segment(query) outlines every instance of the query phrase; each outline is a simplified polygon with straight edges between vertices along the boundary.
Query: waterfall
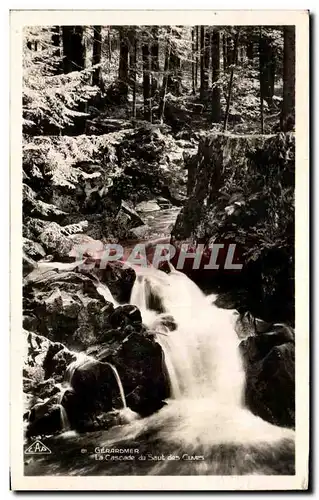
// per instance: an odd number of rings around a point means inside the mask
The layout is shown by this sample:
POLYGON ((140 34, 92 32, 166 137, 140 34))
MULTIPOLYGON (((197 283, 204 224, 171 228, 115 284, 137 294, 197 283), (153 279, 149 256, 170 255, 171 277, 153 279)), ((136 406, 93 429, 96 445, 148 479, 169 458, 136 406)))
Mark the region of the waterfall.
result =
POLYGON ((61 426, 62 432, 65 432, 70 430, 71 428, 67 413, 63 405, 61 403, 60 406, 60 412, 61 426))
POLYGON ((122 403, 122 405, 123 409, 127 408, 126 400, 122 383, 119 375, 117 370, 115 366, 108 362, 105 362, 105 364, 106 364, 111 368, 116 380, 118 387, 122 403))
POLYGON ((72 362, 70 364, 67 368, 65 374, 64 380, 62 384, 57 384, 60 388, 60 393, 58 397, 58 404, 60 408, 60 416, 62 433, 63 432, 69 431, 71 428, 67 413, 65 408, 62 403, 63 398, 66 391, 73 391, 73 388, 71 384, 72 380, 74 374, 76 369, 84 364, 92 361, 92 358, 83 353, 78 353, 76 359, 72 362))
POLYGON ((66 391, 71 390, 69 391, 73 391, 72 387, 70 386, 68 382, 65 381, 63 384, 58 384, 56 385, 60 388, 60 392, 58 395, 58 400, 57 402, 60 409, 60 416, 61 428, 62 432, 70 431, 71 427, 66 410, 62 403, 63 398, 66 391))
POLYGON ((158 332, 157 340, 163 349, 166 367, 169 377, 171 389, 171 395, 173 399, 189 399, 212 398, 219 402, 224 402, 230 405, 241 406, 243 402, 244 380, 244 372, 238 346, 238 337, 234 329, 235 322, 234 313, 229 310, 220 309, 208 300, 199 287, 184 274, 175 270, 171 265, 171 272, 167 274, 154 268, 136 268, 137 278, 134 284, 131 296, 131 303, 140 308, 144 325, 158 332), (165 312, 160 314, 149 309, 149 296, 151 292, 160 299, 165 312), (172 316, 177 324, 177 330, 170 331, 161 321, 168 315, 172 316))

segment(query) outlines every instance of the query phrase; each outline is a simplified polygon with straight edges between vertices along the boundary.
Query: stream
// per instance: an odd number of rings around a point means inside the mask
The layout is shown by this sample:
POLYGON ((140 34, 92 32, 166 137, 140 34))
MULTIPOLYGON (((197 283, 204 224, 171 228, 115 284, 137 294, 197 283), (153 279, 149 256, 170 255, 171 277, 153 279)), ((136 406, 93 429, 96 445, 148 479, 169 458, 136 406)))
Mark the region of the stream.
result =
MULTIPOLYGON (((130 303, 137 306, 141 312, 144 325, 151 330, 156 331, 156 340, 161 345, 172 394, 162 409, 146 418, 128 418, 126 425, 118 425, 108 430, 79 434, 67 428, 64 433, 40 440, 52 451, 49 455, 25 457, 25 475, 222 475, 263 474, 294 474, 294 431, 273 425, 252 414, 244 405, 245 375, 239 350, 233 311, 219 308, 215 305, 213 296, 207 297, 199 287, 184 274, 171 267, 168 274, 154 268, 135 268, 137 276, 132 290, 130 303), (163 312, 151 310, 149 297, 156 296, 161 303, 163 312), (167 326, 167 318, 173 318, 176 328, 172 331, 167 326)), ((153 238, 169 236, 171 224, 176 220, 179 208, 143 214, 144 219, 151 230, 153 238)), ((121 394, 123 417, 129 411, 118 374, 114 372, 121 394)), ((72 382, 72 368, 68 372, 68 383, 72 382)))
POLYGON ((150 230, 149 233, 152 238, 170 236, 171 230, 181 209, 180 207, 172 207, 172 208, 156 211, 140 213, 141 217, 150 230))

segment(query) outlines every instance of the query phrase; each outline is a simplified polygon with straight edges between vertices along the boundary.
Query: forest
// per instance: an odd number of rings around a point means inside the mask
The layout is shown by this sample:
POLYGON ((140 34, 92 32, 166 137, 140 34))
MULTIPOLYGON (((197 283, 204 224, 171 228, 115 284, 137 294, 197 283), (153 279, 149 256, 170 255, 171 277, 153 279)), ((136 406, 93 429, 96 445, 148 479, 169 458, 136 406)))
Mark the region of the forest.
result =
MULTIPOLYGON (((294 227, 295 151, 295 26, 73 26, 26 26, 23 36, 23 326, 28 345, 28 359, 23 373, 26 402, 27 437, 50 435, 67 428, 91 432, 132 420, 113 411, 120 406, 145 419, 159 410, 173 393, 171 376, 162 367, 162 353, 173 348, 160 340, 161 327, 167 332, 181 327, 173 314, 160 316, 170 310, 167 297, 156 296, 158 285, 152 289, 152 277, 137 278, 137 271, 118 262, 100 269, 99 253, 108 244, 119 243, 128 248, 137 242, 170 242, 179 252, 183 245, 236 244, 243 269, 235 274, 222 269, 213 273, 185 268, 183 273, 207 295, 216 293, 218 310, 235 310, 246 381, 244 390, 246 406, 263 420, 282 427, 294 427, 294 227), (79 268, 77 258, 85 247, 84 260, 93 264, 89 272, 79 268), (79 351, 96 360, 92 367, 78 362, 79 351), (135 292, 142 280, 146 287, 142 295, 135 292), (60 390, 66 379, 71 390, 60 390), (90 369, 99 385, 93 385, 90 369), (83 401, 83 392, 92 395, 83 401)), ((176 373, 182 367, 176 358, 176 373)))
POLYGON ((79 113, 85 113, 86 119, 107 111, 109 116, 114 114, 114 107, 122 106, 119 117, 173 125, 178 125, 178 117, 174 112, 174 104, 181 114, 194 111, 202 115, 202 124, 211 129, 211 124, 219 124, 213 130, 220 131, 233 130, 239 133, 250 131, 268 133, 281 130, 286 132, 294 129, 294 27, 229 26, 225 27, 185 26, 115 26, 109 27, 57 26, 50 28, 34 28, 27 30, 24 57, 25 70, 24 121, 25 131, 34 135, 67 132, 66 126, 73 126, 73 133, 80 130, 86 120, 79 120, 79 113), (31 90, 38 91, 37 100, 31 90), (47 83, 52 88, 50 93, 46 87, 47 83))

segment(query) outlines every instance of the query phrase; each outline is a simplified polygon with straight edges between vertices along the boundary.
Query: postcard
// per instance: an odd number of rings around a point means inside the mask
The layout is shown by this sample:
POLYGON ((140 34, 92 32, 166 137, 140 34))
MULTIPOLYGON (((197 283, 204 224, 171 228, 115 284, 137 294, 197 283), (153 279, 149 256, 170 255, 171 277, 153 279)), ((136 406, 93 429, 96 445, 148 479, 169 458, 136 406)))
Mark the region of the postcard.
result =
POLYGON ((41 11, 11 10, 11 270, 11 486, 13 490, 85 490, 174 491, 304 490, 308 489, 309 419, 309 106, 309 11, 127 11, 41 11))

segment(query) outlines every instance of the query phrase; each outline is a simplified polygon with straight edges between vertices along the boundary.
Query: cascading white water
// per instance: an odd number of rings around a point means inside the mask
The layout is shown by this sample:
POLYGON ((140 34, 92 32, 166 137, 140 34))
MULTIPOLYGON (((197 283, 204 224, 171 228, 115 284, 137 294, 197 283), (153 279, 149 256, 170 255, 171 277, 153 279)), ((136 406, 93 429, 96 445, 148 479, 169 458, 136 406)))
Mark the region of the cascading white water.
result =
MULTIPOLYGON (((110 448, 139 448, 152 459, 144 462, 137 460, 127 469, 124 461, 112 462, 112 466, 124 468, 115 469, 115 475, 140 474, 140 464, 144 473, 152 475, 189 475, 294 474, 294 430, 273 425, 252 414, 243 404, 244 373, 238 347, 239 340, 234 328, 235 318, 231 311, 217 308, 214 304, 214 296, 206 297, 196 285, 184 275, 172 269, 170 275, 152 268, 135 268, 137 276, 131 295, 131 303, 140 309, 144 324, 150 329, 157 333, 157 339, 163 350, 171 387, 171 398, 163 408, 148 417, 142 419, 127 406, 121 381, 115 367, 110 366, 117 381, 122 401, 123 408, 118 410, 118 424, 125 424, 98 434, 97 438, 83 438, 86 446, 92 448, 94 439, 96 446, 110 448), (151 309, 153 294, 161 300, 164 312, 159 313, 151 309), (178 458, 178 460, 162 459, 162 455, 178 458), (192 458, 198 456, 204 459, 198 461, 192 458), (176 328, 171 330, 172 323, 176 323, 176 328)), ((76 368, 96 360, 85 355, 81 355, 68 367, 65 382, 69 388, 76 368)), ((94 460, 88 470, 89 475, 104 474, 111 470, 111 461, 106 467, 94 460)), ((62 437, 71 441, 70 431, 62 433, 62 437)), ((82 474, 85 466, 80 462, 77 474, 82 474)), ((63 474, 69 474, 68 469, 64 470, 62 465, 63 474)))
POLYGON ((65 432, 70 430, 71 428, 67 413, 63 405, 61 403, 60 406, 60 414, 61 426, 62 432, 65 432))
MULTIPOLYGON (((59 400, 61 415, 61 426, 63 431, 66 431, 70 429, 67 413, 62 404, 63 395, 68 390, 73 391, 72 383, 72 379, 77 368, 83 367, 88 363, 102 363, 84 353, 79 353, 75 361, 72 362, 68 367, 66 371, 65 378, 61 391, 59 400)), ((119 411, 120 422, 124 424, 139 419, 139 415, 131 410, 127 405, 124 390, 120 376, 115 366, 107 361, 102 364, 108 365, 112 371, 117 384, 122 405, 122 407, 119 411)))
POLYGON ((108 362, 105 362, 111 369, 113 373, 116 380, 120 395, 123 409, 127 408, 126 400, 124 391, 122 383, 119 375, 117 370, 115 366, 108 362))
POLYGON ((60 387, 60 392, 58 396, 58 405, 60 409, 60 418, 61 428, 62 432, 66 432, 70 430, 71 428, 67 413, 65 408, 62 403, 63 398, 66 391, 70 390, 71 391, 73 390, 68 381, 64 381, 64 383, 62 384, 58 384, 56 385, 60 387))
POLYGON ((118 411, 119 423, 124 424, 128 424, 134 421, 139 420, 140 416, 135 412, 130 409, 127 405, 124 390, 121 379, 117 370, 115 366, 108 362, 105 362, 111 369, 113 373, 116 380, 119 391, 122 404, 122 408, 118 411))
POLYGON ((225 402, 229 405, 242 406, 244 382, 244 374, 241 358, 238 347, 238 338, 234 328, 235 319, 232 311, 221 309, 209 301, 199 287, 184 274, 175 270, 171 265, 171 272, 167 274, 154 268, 136 268, 137 276, 131 295, 131 304, 135 305, 140 309, 144 324, 148 327, 159 332, 157 339, 163 349, 167 371, 170 379, 172 398, 177 399, 186 399, 213 398, 219 402, 225 402), (161 301, 165 312, 160 314, 149 308, 149 297, 151 293, 159 297, 161 301), (172 316, 177 325, 177 330, 170 331, 163 323, 163 319, 168 315, 172 316))

